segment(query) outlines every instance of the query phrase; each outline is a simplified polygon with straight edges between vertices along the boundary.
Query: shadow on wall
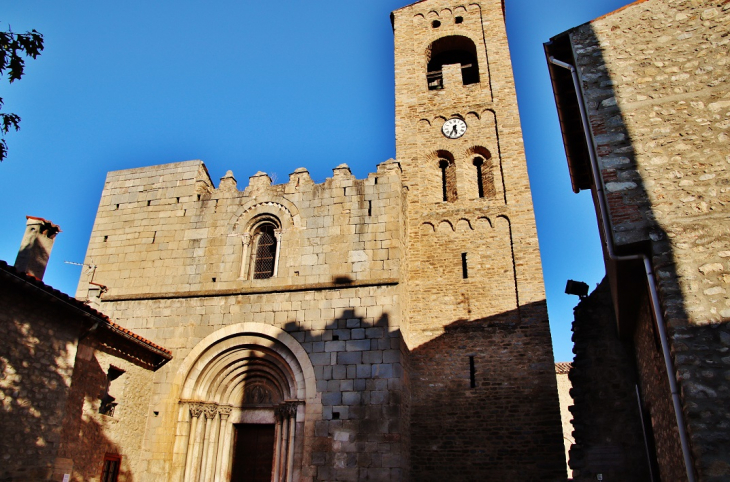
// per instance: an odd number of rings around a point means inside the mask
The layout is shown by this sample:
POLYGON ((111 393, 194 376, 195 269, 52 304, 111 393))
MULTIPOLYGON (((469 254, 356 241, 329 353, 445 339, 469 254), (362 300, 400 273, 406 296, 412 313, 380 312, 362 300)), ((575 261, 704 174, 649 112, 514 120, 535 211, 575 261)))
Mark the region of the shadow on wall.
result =
POLYGON ((409 474, 409 430, 407 424, 409 417, 410 382, 403 366, 408 364, 406 350, 399 328, 391 326, 389 313, 371 319, 359 317, 353 309, 345 309, 321 331, 302 330, 296 321, 287 322, 282 328, 298 341, 309 355, 315 372, 317 394, 321 395, 322 411, 321 420, 315 421, 311 457, 312 466, 317 468, 315 480, 347 480, 354 477, 358 480, 396 480, 409 474))
MULTIPOLYGON (((651 260, 677 378, 695 471, 701 477, 730 475, 726 455, 730 446, 727 423, 730 393, 724 380, 728 362, 723 358, 730 347, 729 311, 726 307, 725 251, 730 248, 727 230, 728 177, 722 135, 718 136, 721 103, 717 103, 726 90, 713 88, 722 72, 702 66, 711 64, 714 56, 723 58, 727 54, 711 37, 723 32, 693 33, 691 42, 654 41, 662 19, 686 17, 689 23, 672 26, 673 35, 678 28, 697 29, 698 16, 669 12, 668 16, 658 15, 647 2, 554 37, 546 47, 547 54, 578 68, 592 141, 586 143, 570 72, 552 64, 550 68, 574 190, 593 189, 595 203, 599 203, 589 162, 589 146, 596 155, 616 249, 620 255, 643 254, 651 260), (652 41, 635 40, 645 33, 652 41), (666 75, 670 72, 687 72, 681 75, 666 75), (604 50, 601 40, 611 47, 604 50)), ((649 299, 645 272, 641 263, 606 258, 607 269, 621 343, 629 342, 637 373, 648 444, 655 442, 658 476, 663 480, 684 480, 686 476, 659 333, 649 299)), ((576 426, 576 454, 594 450, 595 438, 576 426)), ((591 382, 574 384, 576 406, 582 395, 602 390, 591 382)), ((595 477, 601 469, 581 464, 576 476, 595 477)), ((594 417, 605 417, 610 409, 605 405, 592 407, 594 417)), ((589 420, 579 420, 575 421, 586 430, 596 430, 589 420)), ((575 377, 585 382, 580 365, 576 357, 575 377)), ((590 350, 594 342, 584 338, 585 346, 575 350, 590 350)))
MULTIPOLYGON (((182 397, 187 403, 216 407, 234 407, 222 417, 213 416, 205 423, 201 415, 182 413, 179 447, 195 447, 188 435, 195 433, 201 447, 216 444, 216 440, 232 440, 222 422, 238 424, 246 419, 237 409, 270 410, 289 403, 278 396, 261 396, 259 405, 246 403, 257 386, 277 395, 276 380, 265 381, 264 358, 274 361, 274 353, 286 353, 263 340, 256 345, 254 325, 261 325, 262 335, 280 327, 278 341, 285 345, 293 337, 311 362, 316 386, 316 397, 297 407, 308 415, 297 419, 293 459, 294 480, 308 476, 316 480, 565 480, 565 467, 561 425, 545 303, 540 302, 491 318, 451 323, 441 335, 409 352, 389 314, 377 308, 375 317, 362 317, 362 309, 338 309, 335 318, 319 324, 290 320, 268 325, 251 322, 224 326, 208 335, 216 342, 197 345, 183 363, 185 383, 182 397), (249 367, 232 374, 229 382, 214 373, 215 366, 249 367), (202 380, 222 380, 225 389, 196 382, 202 380), (218 393, 237 394, 236 398, 216 399, 218 393), (238 353, 228 361, 217 356, 238 353), (245 385, 237 389, 227 383, 245 385)), ((205 459, 202 449, 177 462, 180 472, 200 473, 198 467, 214 467, 225 475, 226 463, 236 472, 236 460, 229 461, 227 449, 218 448, 218 457, 205 459)), ((388 296, 388 288, 374 288, 369 297, 388 296)), ((245 302, 269 306, 265 295, 245 302)), ((279 456, 285 460, 289 453, 282 447, 279 456)), ((285 356, 292 367, 296 357, 285 356)), ((231 444, 231 452, 239 453, 231 444)))
MULTIPOLYGON (((103 427, 95 420, 82 412, 85 400, 98 400, 105 386, 106 375, 98 364, 86 363, 84 377, 74 376, 76 345, 80 334, 77 321, 57 304, 49 307, 32 299, 10 286, 3 286, 0 303, 5 313, 0 314, 0 374, 0 425, 3 435, 0 439, 0 481, 23 480, 59 480, 66 474, 75 473, 71 480, 87 480, 101 475, 104 452, 117 453, 117 448, 103 433, 103 427), (75 467, 67 452, 69 446, 80 452, 86 450, 86 458, 77 458, 75 467), (80 381, 86 388, 86 392, 75 388, 80 381)), ((130 473, 125 480, 133 480, 130 473)))
POLYGON ((409 354, 412 371, 411 458, 414 480, 425 481, 464 480, 554 480, 565 480, 565 460, 555 374, 545 302, 522 305, 519 309, 482 319, 456 321, 446 326, 444 333, 416 348, 409 354))

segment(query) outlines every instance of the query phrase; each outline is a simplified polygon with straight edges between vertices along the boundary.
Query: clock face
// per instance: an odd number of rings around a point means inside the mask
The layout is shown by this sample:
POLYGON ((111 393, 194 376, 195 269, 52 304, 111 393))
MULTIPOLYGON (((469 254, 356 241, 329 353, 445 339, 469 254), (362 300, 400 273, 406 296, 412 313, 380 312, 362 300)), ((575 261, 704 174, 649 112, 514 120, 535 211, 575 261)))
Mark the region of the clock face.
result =
POLYGON ((448 120, 444 123, 442 128, 442 132, 447 138, 454 139, 460 138, 465 133, 467 128, 467 124, 461 119, 457 118, 453 118, 448 120))

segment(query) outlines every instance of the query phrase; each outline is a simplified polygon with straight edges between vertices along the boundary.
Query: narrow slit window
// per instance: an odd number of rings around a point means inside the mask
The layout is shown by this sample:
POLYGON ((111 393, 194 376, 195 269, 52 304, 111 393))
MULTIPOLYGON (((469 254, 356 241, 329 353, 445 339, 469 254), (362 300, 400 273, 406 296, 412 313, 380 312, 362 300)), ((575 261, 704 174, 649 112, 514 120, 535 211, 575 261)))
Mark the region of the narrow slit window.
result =
POLYGON ((470 376, 470 387, 472 388, 476 388, 475 367, 475 363, 474 356, 469 356, 470 376))
POLYGON ((490 151, 482 147, 475 147, 474 149, 478 155, 474 157, 472 162, 475 167, 475 172, 478 190, 478 198, 493 198, 496 196, 496 192, 493 168, 490 151))
POLYGON ((474 158, 474 164, 476 168, 477 174, 478 195, 479 199, 484 197, 484 188, 482 168, 484 162, 481 157, 474 158))
POLYGON ((372 216, 372 202, 370 199, 368 202, 368 216, 372 216))
POLYGON ((456 177, 456 171, 454 162, 446 159, 439 159, 439 167, 441 171, 442 196, 442 200, 446 202, 453 202, 457 200, 456 177))
POLYGON ((468 253, 462 253, 461 255, 462 271, 462 275, 463 279, 467 279, 468 277, 467 255, 467 254, 468 253))

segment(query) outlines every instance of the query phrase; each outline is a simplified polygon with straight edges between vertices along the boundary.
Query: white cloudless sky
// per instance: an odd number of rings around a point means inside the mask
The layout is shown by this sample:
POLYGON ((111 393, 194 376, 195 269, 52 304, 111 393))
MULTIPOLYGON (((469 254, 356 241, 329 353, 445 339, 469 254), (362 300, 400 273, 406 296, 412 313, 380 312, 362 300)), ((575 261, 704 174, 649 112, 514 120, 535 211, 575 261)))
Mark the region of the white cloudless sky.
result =
MULTIPOLYGON (((208 2, 177 0, 106 2, 83 0, 56 2, 19 0, 4 3, 0 15, 0 29, 21 32, 35 28, 45 36, 46 47, 39 59, 26 61, 26 75, 10 86, 5 76, 0 81, 0 95, 5 101, 4 111, 21 115, 21 131, 6 136, 10 155, 0 166, 0 259, 13 263, 23 235, 26 215, 44 217, 61 226, 44 281, 62 291, 74 295, 81 268, 63 261, 82 263, 107 171, 198 159, 204 160, 215 183, 230 168, 242 189, 252 174, 262 170, 283 183, 297 167, 306 167, 317 183, 332 175, 331 169, 344 161, 359 179, 374 171, 377 164, 395 156, 394 119, 393 36, 388 14, 410 2, 390 0, 347 1, 339 0, 258 2, 225 0, 208 2)), ((506 0, 507 27, 537 222, 556 361, 573 360, 570 325, 577 298, 563 294, 566 279, 582 280, 595 287, 604 273, 594 213, 589 193, 572 194, 542 43, 553 36, 625 5, 628 0, 506 0)))

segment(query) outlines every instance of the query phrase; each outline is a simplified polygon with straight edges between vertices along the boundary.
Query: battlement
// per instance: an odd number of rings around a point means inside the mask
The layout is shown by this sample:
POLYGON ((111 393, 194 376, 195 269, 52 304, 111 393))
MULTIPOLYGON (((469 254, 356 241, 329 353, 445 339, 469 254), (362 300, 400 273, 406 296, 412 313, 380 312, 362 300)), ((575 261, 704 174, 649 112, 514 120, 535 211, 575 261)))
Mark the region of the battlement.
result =
POLYGON ((309 286, 398 282, 401 245, 401 204, 402 188, 399 162, 387 160, 365 179, 355 179, 346 163, 333 168, 333 176, 320 183, 315 183, 306 169, 300 168, 291 173, 287 184, 273 184, 271 177, 262 171, 252 176, 242 191, 232 171, 227 171, 215 188, 204 164, 198 160, 112 172, 108 174, 87 254, 86 263, 96 266, 94 273, 80 282, 78 296, 84 299, 88 296, 88 282, 100 283, 109 288, 104 298, 161 297, 229 292, 293 289, 309 286), (268 248, 263 247, 261 239, 268 239, 268 248))

